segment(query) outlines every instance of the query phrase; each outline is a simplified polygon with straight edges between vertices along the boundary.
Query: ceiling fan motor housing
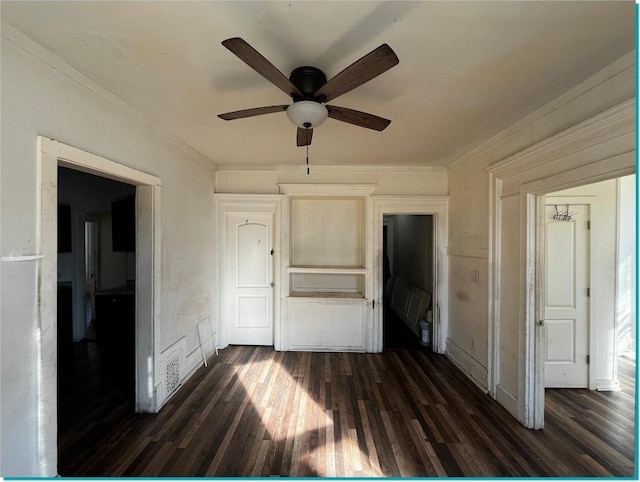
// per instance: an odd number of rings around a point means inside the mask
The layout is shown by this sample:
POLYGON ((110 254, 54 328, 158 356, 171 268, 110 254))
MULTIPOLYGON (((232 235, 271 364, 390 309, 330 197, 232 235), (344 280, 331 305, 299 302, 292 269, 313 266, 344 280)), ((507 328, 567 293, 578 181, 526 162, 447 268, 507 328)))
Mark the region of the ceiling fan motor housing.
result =
MULTIPOLYGON (((325 74, 319 69, 311 66, 303 66, 297 68, 292 71, 289 79, 299 90, 304 96, 303 100, 316 100, 314 97, 314 93, 327 82, 325 74)), ((293 99, 297 101, 302 99, 293 99)))

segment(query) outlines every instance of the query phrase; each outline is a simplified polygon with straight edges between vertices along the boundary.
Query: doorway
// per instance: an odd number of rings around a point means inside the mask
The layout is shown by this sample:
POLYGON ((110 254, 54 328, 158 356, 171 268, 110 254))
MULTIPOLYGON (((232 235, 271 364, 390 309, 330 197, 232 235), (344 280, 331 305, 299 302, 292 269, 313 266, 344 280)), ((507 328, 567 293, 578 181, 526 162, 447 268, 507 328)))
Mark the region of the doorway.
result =
POLYGON ((540 382, 538 388, 542 407, 536 409, 536 417, 543 423, 545 398, 559 390, 582 389, 605 391, 630 390, 620 381, 625 379, 622 372, 635 364, 636 325, 635 246, 635 174, 551 193, 540 197, 540 256, 543 275, 540 279, 540 326, 537 344, 540 355, 536 364, 540 382))
POLYGON ((435 285, 435 263, 434 216, 421 214, 388 214, 383 216, 382 255, 383 289, 383 341, 384 349, 417 349, 431 346, 432 334, 429 330, 424 336, 420 327, 420 321, 432 320, 432 297, 435 285))
POLYGON ((373 312, 372 327, 369 333, 367 348, 369 352, 377 353, 384 351, 384 294, 384 261, 383 251, 384 217, 388 215, 432 215, 433 229, 433 289, 431 303, 433 319, 432 324, 432 349, 435 353, 444 354, 448 332, 448 266, 446 250, 448 235, 448 199, 444 196, 373 196, 373 222, 371 237, 373 241, 373 267, 372 280, 374 285, 372 289, 373 297, 372 304, 373 312), (383 303, 383 309, 380 309, 380 299, 383 303))
POLYGON ((63 476, 73 472, 76 464, 81 463, 82 457, 77 457, 91 445, 86 440, 81 448, 77 446, 77 438, 87 427, 107 424, 118 417, 135 412, 135 311, 135 186, 58 166, 58 204, 70 212, 70 224, 65 216, 59 217, 58 230, 60 240, 70 238, 71 243, 65 243, 58 252, 58 375, 57 379, 58 473, 63 476))
MULTIPOLYGON (((39 375, 37 388, 39 413, 51 415, 38 418, 38 443, 41 449, 40 467, 43 474, 57 475, 58 458, 57 395, 58 366, 57 319, 57 287, 58 259, 55 241, 58 229, 58 166, 64 167, 135 185, 136 208, 135 225, 136 256, 135 261, 135 291, 136 295, 135 314, 136 325, 135 330, 135 412, 155 412, 159 402, 155 397, 155 374, 159 372, 160 358, 158 343, 160 331, 159 309, 161 288, 160 281, 160 242, 161 228, 160 205, 161 183, 159 178, 45 137, 38 137, 38 161, 40 182, 38 192, 40 217, 38 225, 38 247, 41 253, 38 277, 38 322, 37 355, 39 375)), ((85 278, 81 269, 80 280, 85 278)))

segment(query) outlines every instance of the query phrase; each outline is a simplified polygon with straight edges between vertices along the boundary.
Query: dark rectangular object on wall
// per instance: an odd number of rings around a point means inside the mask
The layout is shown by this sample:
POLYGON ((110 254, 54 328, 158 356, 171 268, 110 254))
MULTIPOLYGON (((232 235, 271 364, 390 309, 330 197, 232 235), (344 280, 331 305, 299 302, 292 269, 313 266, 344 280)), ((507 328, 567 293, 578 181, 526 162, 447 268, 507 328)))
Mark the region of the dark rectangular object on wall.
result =
POLYGON ((134 195, 118 200, 111 202, 112 228, 112 250, 115 252, 135 252, 135 243, 136 239, 135 232, 135 196, 134 195))
POLYGON ((71 205, 66 205, 58 204, 58 253, 72 252, 72 243, 71 238, 72 238, 71 215, 71 205))

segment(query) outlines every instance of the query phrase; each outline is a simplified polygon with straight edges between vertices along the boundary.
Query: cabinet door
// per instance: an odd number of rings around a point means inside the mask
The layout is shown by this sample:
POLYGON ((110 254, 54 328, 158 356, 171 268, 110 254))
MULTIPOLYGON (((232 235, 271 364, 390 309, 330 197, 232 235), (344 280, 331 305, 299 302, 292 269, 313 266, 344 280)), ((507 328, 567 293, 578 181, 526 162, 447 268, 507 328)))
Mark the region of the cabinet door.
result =
POLYGON ((368 305, 364 299, 321 299, 288 298, 288 317, 290 349, 295 350, 363 351, 367 348, 365 344, 366 320, 369 312, 368 305))

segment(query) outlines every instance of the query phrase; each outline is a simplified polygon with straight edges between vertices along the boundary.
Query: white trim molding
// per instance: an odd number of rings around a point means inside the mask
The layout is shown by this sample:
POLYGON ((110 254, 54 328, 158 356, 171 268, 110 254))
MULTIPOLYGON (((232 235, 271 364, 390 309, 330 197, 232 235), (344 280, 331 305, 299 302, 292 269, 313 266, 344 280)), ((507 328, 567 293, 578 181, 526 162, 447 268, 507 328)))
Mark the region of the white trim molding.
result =
MULTIPOLYGON (((409 196, 373 195, 373 238, 372 248, 373 264, 372 268, 373 280, 373 299, 383 300, 383 273, 382 267, 383 245, 383 218, 385 214, 403 214, 434 215, 435 284, 433 292, 433 350, 437 353, 445 353, 448 330, 448 271, 449 265, 447 257, 448 233, 448 196, 409 196)), ((374 309, 372 328, 369 335, 368 352, 381 352, 383 348, 383 316, 382 309, 374 309)))
POLYGON ((448 337, 446 344, 446 356, 477 386, 485 393, 488 393, 488 368, 481 364, 472 356, 448 337))
POLYGON ((481 154, 488 151, 501 143, 508 142, 509 138, 516 135, 527 127, 533 125, 547 116, 569 104, 583 95, 602 85, 615 76, 629 69, 636 70, 636 52, 634 50, 625 54, 617 60, 599 71, 587 79, 518 121, 491 138, 477 146, 467 153, 447 165, 450 170, 465 164, 481 154))
POLYGON ((275 288, 273 293, 274 307, 273 319, 274 323, 274 350, 283 350, 282 317, 282 300, 284 293, 288 293, 287 277, 281 276, 284 253, 284 244, 283 239, 288 239, 288 205, 284 202, 285 196, 280 194, 237 194, 215 193, 216 235, 217 264, 215 290, 217 313, 216 319, 214 324, 218 337, 219 348, 225 348, 229 345, 228 341, 227 318, 225 303, 225 265, 225 255, 227 232, 225 218, 226 214, 234 212, 248 212, 268 214, 274 214, 274 237, 273 272, 275 288))
POLYGON ((635 134, 635 99, 630 99, 567 129, 485 168, 485 170, 500 178, 507 178, 553 162, 575 153, 597 146, 601 145, 626 135, 635 134))
POLYGON ((458 247, 451 246, 447 248, 447 256, 456 256, 470 258, 488 259, 489 255, 489 250, 486 248, 471 248, 462 246, 458 247))
POLYGON ((55 476, 57 469, 57 426, 56 422, 57 398, 57 311, 56 307, 57 261, 57 224, 58 166, 65 166, 88 173, 136 185, 136 288, 135 330, 136 348, 135 352, 136 366, 136 412, 156 412, 159 404, 155 390, 160 358, 161 256, 160 202, 161 184, 159 178, 48 138, 37 136, 38 169, 38 189, 39 219, 37 229, 37 249, 42 255, 38 283, 38 362, 40 374, 38 380, 38 409, 39 419, 38 436, 41 476, 55 476))
POLYGON ((540 338, 536 323, 540 316, 540 264, 542 257, 540 231, 540 197, 556 191, 635 173, 635 98, 613 107, 485 168, 489 175, 490 237, 489 262, 490 276, 489 325, 489 352, 490 357, 489 392, 525 426, 531 428, 542 428, 544 424, 544 388, 541 378, 540 338), (500 360, 500 334, 501 287, 508 274, 515 283, 517 277, 519 300, 518 313, 511 313, 509 318, 518 322, 519 347, 517 360, 500 360), (517 393, 505 393, 499 369, 502 363, 517 363, 518 365, 517 393), (518 243, 520 252, 518 265, 506 265, 501 262, 503 236, 509 237, 511 243, 518 243), (519 203, 518 217, 511 219, 510 225, 505 225, 502 215, 502 204, 517 199, 519 203))
POLYGON ((621 388, 619 380, 603 379, 597 379, 596 384, 596 391, 621 391, 621 388))
MULTIPOLYGON (((357 165, 313 165, 313 172, 322 173, 422 173, 426 172, 433 173, 447 173, 447 167, 441 166, 409 165, 395 166, 397 165, 369 165, 365 166, 357 165)), ((216 171, 236 171, 240 172, 247 171, 272 172, 302 172, 302 167, 298 164, 293 165, 278 165, 274 166, 270 165, 217 165, 216 171)))

